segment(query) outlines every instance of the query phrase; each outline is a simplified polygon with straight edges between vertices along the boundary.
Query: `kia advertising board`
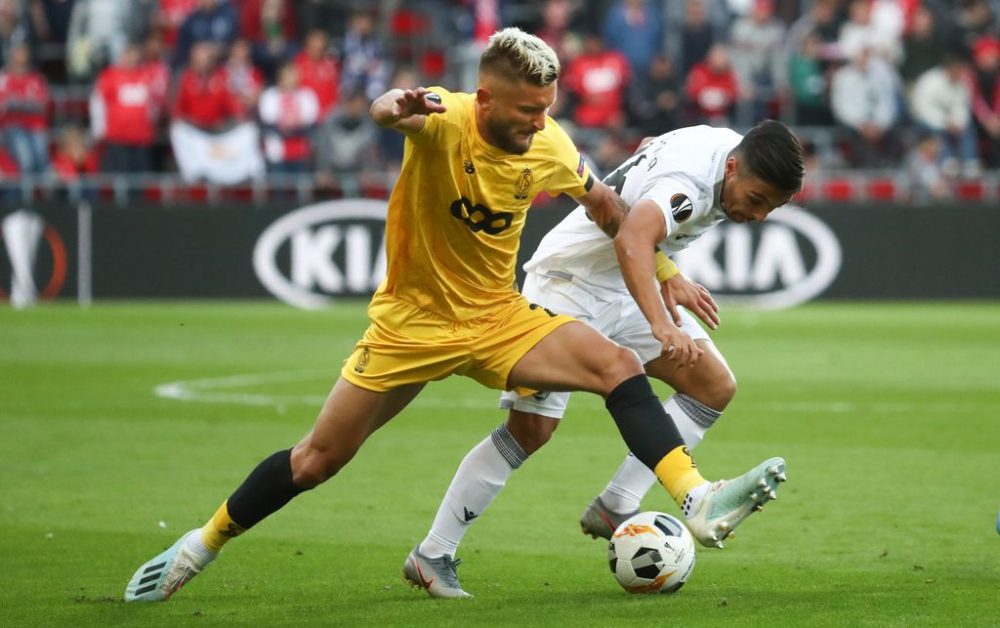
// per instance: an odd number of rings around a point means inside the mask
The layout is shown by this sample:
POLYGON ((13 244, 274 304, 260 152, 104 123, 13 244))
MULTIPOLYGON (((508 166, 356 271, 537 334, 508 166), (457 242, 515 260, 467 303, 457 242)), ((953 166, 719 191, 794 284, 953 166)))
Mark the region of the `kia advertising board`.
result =
MULTIPOLYGON (((259 208, 243 206, 99 207, 85 211, 64 207, 38 207, 0 212, 0 299, 11 300, 92 295, 96 298, 277 298, 297 307, 322 308, 342 298, 366 299, 385 277, 385 200, 347 199, 300 206, 259 208)), ((833 205, 778 208, 763 225, 723 223, 678 255, 678 264, 691 278, 707 286, 721 300, 768 308, 787 307, 814 299, 1000 298, 1000 275, 993 233, 1000 232, 1000 213, 990 206, 932 207, 833 205)), ((531 211, 521 242, 519 269, 544 235, 564 217, 567 210, 545 209, 531 211)))

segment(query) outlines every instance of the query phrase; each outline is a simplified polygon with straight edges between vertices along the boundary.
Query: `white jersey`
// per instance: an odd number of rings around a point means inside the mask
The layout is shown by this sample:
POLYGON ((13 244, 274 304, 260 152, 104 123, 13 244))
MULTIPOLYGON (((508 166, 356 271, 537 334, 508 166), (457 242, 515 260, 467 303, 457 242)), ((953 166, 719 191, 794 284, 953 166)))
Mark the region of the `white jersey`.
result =
MULTIPOLYGON (((726 218, 719 202, 727 157, 743 137, 730 129, 696 126, 676 130, 657 137, 605 178, 604 182, 615 189, 630 207, 648 198, 662 210, 666 223, 666 236, 657 247, 668 255, 674 255, 726 218)), ((533 256, 524 266, 525 271, 570 280, 593 288, 627 292, 612 241, 587 215, 580 205, 543 238, 533 256)))

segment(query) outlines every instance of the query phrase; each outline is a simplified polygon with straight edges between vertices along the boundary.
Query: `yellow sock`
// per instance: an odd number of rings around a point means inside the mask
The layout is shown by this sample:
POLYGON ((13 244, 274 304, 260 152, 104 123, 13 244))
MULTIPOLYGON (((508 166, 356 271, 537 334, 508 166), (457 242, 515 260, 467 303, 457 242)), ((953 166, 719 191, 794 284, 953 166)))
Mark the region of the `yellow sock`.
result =
POLYGON ((681 505, 684 499, 690 490, 706 482, 704 477, 700 473, 686 446, 678 446, 661 459, 657 464, 654 470, 656 476, 677 504, 681 505))
POLYGON ((227 502, 224 502, 218 509, 213 516, 202 528, 202 541, 205 547, 214 552, 220 551, 225 543, 246 531, 231 519, 228 511, 227 502))

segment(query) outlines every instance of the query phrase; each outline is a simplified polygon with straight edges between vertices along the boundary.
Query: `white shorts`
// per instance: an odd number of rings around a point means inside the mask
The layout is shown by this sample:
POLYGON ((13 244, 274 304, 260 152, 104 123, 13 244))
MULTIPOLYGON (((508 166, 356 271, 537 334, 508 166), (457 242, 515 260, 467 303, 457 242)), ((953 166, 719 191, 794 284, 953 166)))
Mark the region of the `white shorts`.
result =
MULTIPOLYGON (((620 345, 636 352, 643 364, 662 355, 662 344, 653 336, 649 323, 630 294, 586 287, 570 280, 528 272, 522 293, 530 301, 557 313, 571 316, 589 325, 620 345)), ((500 409, 512 409, 558 419, 562 418, 568 404, 571 392, 540 392, 523 398, 510 390, 500 395, 500 409)), ((683 321, 681 330, 695 340, 710 340, 709 336, 692 315, 680 307, 679 312, 683 321)))

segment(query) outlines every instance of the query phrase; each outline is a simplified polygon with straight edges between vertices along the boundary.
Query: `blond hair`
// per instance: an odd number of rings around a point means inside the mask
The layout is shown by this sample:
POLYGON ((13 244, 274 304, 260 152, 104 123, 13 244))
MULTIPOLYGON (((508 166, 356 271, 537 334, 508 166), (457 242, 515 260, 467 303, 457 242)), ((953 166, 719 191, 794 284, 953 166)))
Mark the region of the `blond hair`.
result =
POLYGON ((523 80, 535 85, 543 87, 548 86, 556 80, 560 72, 560 64, 554 51, 542 40, 515 27, 508 27, 493 34, 488 41, 487 46, 480 59, 479 73, 494 73, 512 81, 523 80))

